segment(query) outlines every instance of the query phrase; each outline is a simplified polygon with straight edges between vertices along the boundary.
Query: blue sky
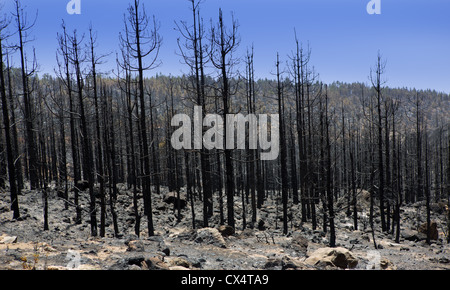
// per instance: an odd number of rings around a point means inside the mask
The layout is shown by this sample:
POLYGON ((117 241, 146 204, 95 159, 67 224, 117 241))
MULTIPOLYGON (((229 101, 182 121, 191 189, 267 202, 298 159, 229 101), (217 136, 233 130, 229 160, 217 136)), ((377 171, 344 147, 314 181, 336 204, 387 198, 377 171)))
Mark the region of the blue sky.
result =
MULTIPOLYGON (((329 83, 335 81, 351 82, 356 81, 367 82, 370 69, 375 63, 378 49, 387 61, 385 77, 389 86, 425 89, 429 88, 450 93, 450 0, 381 0, 381 15, 369 15, 365 9, 369 0, 205 0, 202 6, 202 15, 209 26, 209 19, 217 19, 219 6, 223 9, 225 20, 228 24, 232 10, 240 25, 239 30, 241 41, 239 53, 243 56, 247 48, 253 44, 255 48, 255 75, 260 78, 272 78, 277 51, 285 62, 289 55, 295 48, 294 27, 299 38, 306 46, 309 42, 312 51, 311 63, 319 74, 322 81, 329 83)), ((123 17, 129 2, 128 0, 115 1, 109 0, 81 0, 81 15, 69 15, 65 9, 69 0, 21 0, 31 19, 38 10, 38 18, 32 33, 35 39, 31 44, 35 47, 41 73, 52 72, 56 64, 55 55, 57 46, 56 35, 61 29, 61 20, 64 19, 69 30, 76 29, 80 32, 87 32, 90 22, 98 33, 98 53, 113 53, 112 58, 100 68, 105 71, 115 68, 114 55, 118 48, 118 35, 123 29, 123 17)), ((154 15, 161 24, 160 34, 164 37, 160 57, 162 64, 154 73, 159 72, 166 74, 178 75, 189 70, 180 63, 180 57, 176 54, 178 33, 174 29, 174 20, 190 20, 189 2, 185 0, 143 0, 149 15, 154 15)), ((0 0, 3 4, 2 13, 9 13, 13 6, 13 0, 0 0)))

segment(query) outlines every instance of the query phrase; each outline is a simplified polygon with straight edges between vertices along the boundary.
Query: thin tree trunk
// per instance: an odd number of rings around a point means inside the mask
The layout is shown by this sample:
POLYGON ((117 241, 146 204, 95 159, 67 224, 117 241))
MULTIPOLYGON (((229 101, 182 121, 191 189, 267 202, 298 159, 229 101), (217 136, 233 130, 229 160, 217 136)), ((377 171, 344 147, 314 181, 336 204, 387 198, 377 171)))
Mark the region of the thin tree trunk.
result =
POLYGON ((329 220, 330 234, 329 243, 330 247, 336 247, 336 239, 334 219, 335 218, 334 213, 334 205, 332 185, 331 159, 331 152, 330 139, 329 128, 328 105, 328 96, 326 91, 325 102, 325 115, 326 137, 327 159, 326 163, 326 167, 327 177, 326 175, 327 183, 327 201, 329 216, 329 220))
POLYGON ((279 57, 277 53, 277 64, 276 62, 277 70, 277 83, 278 105, 279 122, 279 126, 280 150, 281 158, 280 162, 281 170, 282 204, 283 208, 283 234, 287 235, 288 231, 288 215, 287 211, 288 193, 288 185, 287 160, 287 153, 284 123, 283 121, 284 115, 284 103, 283 90, 280 77, 280 68, 279 57))
POLYGON ((75 68, 78 100, 80 111, 82 146, 83 156, 82 160, 83 164, 83 172, 87 179, 89 186, 89 198, 90 196, 89 210, 91 230, 91 235, 95 237, 98 233, 97 227, 96 208, 94 189, 93 168, 93 158, 91 145, 88 130, 84 105, 83 88, 83 82, 81 72, 81 68, 79 47, 80 43, 78 42, 76 32, 71 40, 73 57, 72 61, 75 68))
MULTIPOLYGON (((14 160, 10 130, 10 123, 8 109, 7 98, 5 88, 5 84, 4 73, 3 69, 4 65, 3 58, 2 35, 0 34, 0 76, 1 92, 0 90, 2 105, 3 121, 5 129, 5 133, 8 169, 8 174, 9 178, 10 188, 11 209, 13 212, 13 219, 19 219, 20 215, 18 197, 20 193, 20 188, 17 187, 16 176, 16 169, 14 164, 14 160)), ((1 28, 0 32, 4 28, 1 28)))
POLYGON ((20 54, 21 68, 22 85, 24 106, 24 118, 26 133, 26 143, 29 160, 29 166, 28 164, 30 183, 30 188, 35 189, 39 187, 38 167, 37 150, 36 142, 34 132, 33 121, 34 123, 32 108, 33 106, 30 99, 29 88, 29 76, 33 73, 28 71, 27 70, 23 32, 33 26, 27 27, 26 20, 22 11, 18 0, 16 0, 16 13, 14 16, 16 21, 19 38, 19 44, 18 46, 20 54))
POLYGON ((6 52, 7 62, 7 68, 8 90, 8 97, 10 109, 10 120, 12 135, 12 141, 14 158, 15 162, 16 172, 17 186, 19 190, 22 190, 24 186, 23 174, 22 169, 22 159, 18 142, 18 137, 16 121, 15 113, 14 109, 13 90, 13 85, 11 75, 11 67, 9 61, 9 56, 6 52))

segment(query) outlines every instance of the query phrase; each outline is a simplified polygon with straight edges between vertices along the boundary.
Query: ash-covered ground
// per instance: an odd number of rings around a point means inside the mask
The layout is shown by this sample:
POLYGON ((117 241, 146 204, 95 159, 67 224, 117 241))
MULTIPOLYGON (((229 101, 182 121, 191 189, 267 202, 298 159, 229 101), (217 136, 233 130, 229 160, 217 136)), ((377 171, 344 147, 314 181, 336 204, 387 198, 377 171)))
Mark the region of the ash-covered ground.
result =
MULTIPOLYGON (((153 195, 153 215, 155 236, 147 236, 146 216, 142 216, 140 237, 134 234, 135 218, 133 207, 132 191, 119 183, 119 194, 115 206, 117 212, 120 235, 115 238, 110 212, 107 213, 106 237, 91 237, 90 232, 87 192, 81 193, 81 205, 83 209, 83 219, 81 224, 75 224, 75 208, 64 209, 64 200, 57 197, 56 191, 50 190, 48 199, 49 213, 49 230, 44 231, 42 191, 23 190, 19 198, 21 219, 13 221, 8 191, 0 192, 0 269, 20 270, 25 269, 51 270, 82 269, 144 270, 149 269, 193 270, 320 269, 346 269, 427 270, 450 269, 450 245, 446 243, 445 236, 447 209, 444 202, 432 204, 432 217, 438 237, 429 244, 425 242, 426 235, 420 232, 420 225, 426 222, 425 204, 421 202, 402 206, 401 219, 402 236, 399 243, 395 243, 393 233, 380 233, 380 218, 376 206, 374 219, 375 235, 371 232, 368 221, 369 203, 363 191, 358 198, 358 231, 353 228, 353 217, 346 216, 345 199, 337 201, 336 206, 338 210, 335 218, 337 239, 337 249, 328 249, 328 233, 322 230, 322 206, 317 204, 318 227, 313 231, 311 221, 301 223, 301 205, 289 205, 289 235, 282 235, 282 213, 281 204, 275 193, 269 193, 270 197, 258 212, 257 222, 252 228, 250 224, 243 230, 243 210, 241 197, 235 197, 236 229, 220 225, 218 200, 214 200, 216 210, 211 218, 209 228, 202 228, 202 202, 195 200, 196 230, 192 225, 192 211, 189 201, 182 211, 181 221, 177 223, 176 212, 171 204, 167 203, 167 189, 162 188, 160 196, 153 195), (374 248, 373 235, 378 248, 374 248)), ((246 221, 251 221, 251 204, 245 204, 246 221)), ((143 208, 141 198, 139 208, 143 208)))

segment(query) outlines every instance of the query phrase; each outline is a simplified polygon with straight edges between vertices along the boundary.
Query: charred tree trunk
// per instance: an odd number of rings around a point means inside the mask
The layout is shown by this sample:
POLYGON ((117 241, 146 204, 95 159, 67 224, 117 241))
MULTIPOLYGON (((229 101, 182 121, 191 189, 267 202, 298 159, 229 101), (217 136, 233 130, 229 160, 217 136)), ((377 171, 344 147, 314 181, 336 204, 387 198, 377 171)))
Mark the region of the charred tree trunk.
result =
POLYGON ((18 137, 17 126, 16 122, 15 109, 13 95, 13 84, 11 76, 11 69, 12 69, 10 65, 8 52, 6 52, 7 64, 7 69, 8 91, 8 98, 10 109, 10 120, 12 136, 12 141, 14 158, 15 162, 16 172, 17 186, 20 191, 24 188, 24 184, 22 168, 22 158, 20 153, 20 149, 18 141, 18 137))
POLYGON ((83 154, 82 153, 83 172, 87 179, 89 186, 89 195, 90 199, 89 210, 91 230, 91 236, 97 236, 98 232, 97 226, 96 207, 94 189, 93 166, 93 157, 90 139, 89 136, 87 123, 84 103, 83 88, 83 77, 81 71, 81 64, 83 60, 80 57, 80 51, 79 51, 81 42, 78 42, 76 32, 74 32, 74 36, 70 38, 71 46, 71 61, 74 66, 76 77, 77 93, 80 112, 82 148, 83 154))
POLYGON ((108 144, 105 149, 109 179, 109 202, 110 210, 112 218, 114 233, 115 237, 119 236, 119 232, 117 220, 117 216, 115 208, 115 204, 118 193, 117 186, 117 180, 118 178, 117 173, 116 152, 114 126, 114 121, 112 107, 112 92, 107 92, 106 87, 103 87, 103 95, 102 97, 104 101, 104 121, 105 127, 104 131, 105 135, 105 144, 108 144))
MULTIPOLYGON (((257 220, 257 211, 256 188, 257 184, 260 182, 259 178, 259 174, 256 174, 255 170, 257 159, 257 150, 253 149, 249 149, 247 156, 247 186, 251 196, 251 208, 252 212, 251 221, 252 227, 256 224, 257 220)), ((251 53, 247 53, 247 80, 246 84, 247 98, 247 114, 255 114, 255 108, 256 104, 255 97, 255 86, 254 73, 253 46, 251 53)))
POLYGON ((31 97, 29 91, 29 78, 34 74, 35 66, 35 59, 33 62, 33 68, 29 71, 27 68, 27 59, 25 53, 25 44, 27 41, 23 36, 24 31, 29 30, 33 25, 28 25, 27 20, 25 16, 19 0, 15 0, 16 12, 14 16, 16 21, 18 36, 19 34, 19 43, 18 47, 20 52, 21 70, 23 92, 24 112, 24 119, 26 131, 26 142, 28 157, 28 162, 30 185, 31 189, 35 189, 39 187, 39 169, 37 148, 33 124, 34 120, 32 108, 33 108, 31 97))
POLYGON ((5 128, 6 150, 10 188, 11 209, 13 212, 13 219, 19 219, 20 215, 18 197, 20 193, 20 189, 17 185, 16 174, 16 168, 15 168, 12 143, 10 131, 10 124, 8 108, 5 82, 3 66, 4 67, 3 55, 4 57, 2 42, 4 39, 2 34, 4 29, 6 28, 6 21, 0 20, 0 83, 1 87, 0 91, 1 97, 3 119, 3 123, 5 128))
POLYGON ((326 91, 325 96, 325 116, 326 138, 326 153, 327 157, 326 164, 326 174, 327 202, 329 217, 329 222, 330 234, 329 243, 330 247, 336 247, 336 239, 334 219, 335 218, 334 207, 334 203, 332 185, 332 175, 331 158, 331 154, 330 137, 329 130, 330 124, 329 126, 328 105, 328 94, 326 91))
POLYGON ((58 39, 59 47, 58 54, 63 58, 62 63, 57 58, 58 62, 59 72, 61 79, 66 87, 69 101, 69 109, 70 131, 73 170, 74 192, 74 204, 76 211, 76 224, 81 224, 82 220, 81 209, 79 205, 79 192, 78 183, 81 179, 81 174, 78 150, 78 140, 77 136, 75 115, 76 115, 74 102, 72 94, 73 93, 72 80, 70 69, 69 48, 68 37, 64 21, 62 24, 63 33, 62 35, 58 34, 58 39))
POLYGON ((372 70, 370 77, 372 84, 376 94, 377 123, 376 122, 377 134, 378 158, 378 178, 379 182, 378 187, 378 194, 380 205, 380 211, 382 231, 384 232, 388 229, 386 228, 385 205, 385 169, 383 159, 383 141, 382 110, 382 80, 381 78, 384 72, 385 68, 385 64, 382 60, 380 52, 378 53, 376 66, 375 67, 375 75, 372 75, 372 70))
POLYGON ((427 244, 431 244, 431 229, 430 231, 431 219, 430 203, 431 195, 430 191, 429 170, 429 157, 428 142, 429 144, 428 137, 428 131, 426 126, 425 131, 425 141, 424 139, 425 145, 425 186, 426 208, 426 216, 427 232, 427 236, 426 240, 427 244))
POLYGON ((89 29, 90 35, 90 52, 92 75, 92 85, 94 102, 95 116, 96 141, 97 161, 97 174, 96 174, 99 185, 100 207, 100 236, 105 237, 106 211, 105 187, 104 176, 103 151, 102 146, 102 138, 100 126, 100 120, 98 99, 97 76, 96 66, 98 63, 98 59, 95 54, 95 48, 96 38, 93 33, 92 28, 89 29))
POLYGON ((128 15, 125 19, 125 33, 120 35, 120 39, 122 51, 127 53, 138 65, 130 65, 130 69, 138 72, 137 93, 140 104, 140 114, 139 121, 140 125, 139 132, 139 137, 141 142, 142 176, 142 185, 144 200, 144 212, 147 216, 147 228, 149 237, 154 235, 154 230, 152 208, 151 171, 149 145, 147 133, 145 91, 144 71, 154 68, 157 64, 157 59, 161 42, 162 41, 158 32, 158 26, 154 17, 153 20, 153 26, 151 26, 150 20, 139 0, 135 0, 128 8, 128 15), (151 56, 150 64, 144 65, 144 58, 151 56))
MULTIPOLYGON (((212 54, 211 59, 215 68, 219 70, 221 82, 221 95, 223 103, 223 119, 226 120, 226 116, 230 113, 231 103, 230 96, 231 98, 230 78, 229 80, 230 69, 234 61, 232 58, 232 54, 237 48, 239 44, 239 41, 237 33, 237 24, 233 18, 231 31, 227 31, 223 22, 222 11, 223 10, 219 9, 219 22, 217 28, 213 27, 211 33, 213 50, 216 54, 212 54)), ((232 151, 225 144, 224 149, 225 168, 226 184, 225 184, 227 200, 227 221, 228 225, 234 228, 235 226, 234 209, 234 199, 235 189, 233 177, 234 169, 232 158, 232 151)), ((233 134, 235 132, 228 132, 227 126, 225 126, 224 135, 233 134)))
POLYGON ((277 53, 277 60, 276 64, 277 70, 277 87, 278 105, 279 123, 280 149, 281 158, 280 162, 281 170, 281 187, 282 195, 283 217, 283 234, 287 235, 288 231, 288 193, 288 186, 287 159, 287 151, 285 134, 284 121, 283 119, 284 115, 284 103, 283 90, 280 77, 281 78, 279 57, 277 53))

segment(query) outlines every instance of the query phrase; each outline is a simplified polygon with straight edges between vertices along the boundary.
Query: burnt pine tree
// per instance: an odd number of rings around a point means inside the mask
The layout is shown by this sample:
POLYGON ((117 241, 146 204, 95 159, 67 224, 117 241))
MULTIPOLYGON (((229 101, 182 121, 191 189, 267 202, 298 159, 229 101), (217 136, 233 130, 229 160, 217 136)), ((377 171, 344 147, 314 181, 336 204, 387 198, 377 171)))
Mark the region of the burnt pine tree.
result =
MULTIPOLYGON (((259 173, 258 166, 259 163, 257 155, 257 150, 251 149, 247 156, 247 166, 248 170, 247 175, 247 181, 251 197, 251 201, 252 217, 251 216, 252 225, 255 225, 257 221, 257 203, 256 190, 260 191, 262 183, 260 175, 255 173, 259 173)), ((254 64, 254 49, 252 45, 251 52, 247 50, 246 75, 246 82, 247 104, 247 111, 248 115, 256 113, 256 100, 254 64)))
POLYGON ((17 125, 15 113, 15 104, 13 96, 13 82, 12 82, 10 60, 8 51, 6 51, 7 76, 8 84, 8 97, 10 109, 10 120, 12 133, 13 151, 15 163, 16 171, 17 186, 19 190, 23 189, 23 184, 22 159, 19 146, 18 137, 17 125))
POLYGON ((427 125, 425 125, 425 133, 424 131, 425 137, 425 187, 424 192, 425 190, 426 206, 426 215, 427 235, 426 240, 427 244, 431 244, 431 233, 430 229, 431 221, 431 215, 430 202, 431 196, 430 187, 429 174, 430 176, 429 169, 429 153, 428 142, 429 144, 428 136, 429 134, 427 129, 427 125))
POLYGON ((384 81, 382 80, 382 76, 384 73, 386 64, 379 52, 377 56, 377 61, 374 69, 371 69, 370 78, 371 83, 373 88, 375 92, 375 96, 377 113, 377 121, 376 125, 377 133, 378 161, 378 176, 379 180, 378 189, 378 194, 380 205, 380 212, 382 231, 387 231, 386 223, 385 208, 385 169, 383 159, 383 135, 382 114, 383 92, 382 93, 384 81))
POLYGON ((57 80, 57 86, 53 94, 55 95, 53 98, 56 105, 58 107, 56 115, 57 120, 57 124, 59 127, 59 146, 58 171, 58 197, 63 198, 65 202, 65 210, 68 210, 69 206, 68 195, 69 193, 68 184, 67 155, 66 141, 65 120, 66 116, 65 112, 66 108, 64 100, 63 85, 61 80, 57 80), (56 95, 57 94, 60 96, 56 97, 56 95))
MULTIPOLYGON (((74 190, 74 204, 76 211, 76 223, 80 224, 82 220, 81 209, 79 205, 79 191, 78 184, 81 179, 81 168, 79 160, 78 142, 75 117, 77 114, 75 111, 75 105, 73 97, 73 89, 71 69, 71 65, 69 57, 69 42, 65 24, 63 20, 62 24, 63 34, 58 33, 57 37, 59 48, 56 57, 58 65, 58 69, 57 73, 67 90, 67 94, 69 102, 69 116, 70 132, 71 146, 73 170, 74 190), (62 60, 59 59, 60 56, 62 60)), ((68 199, 68 195, 66 195, 66 200, 68 199)))
POLYGON ((115 202, 117 198, 118 192, 117 186, 118 178, 116 157, 115 135, 113 127, 114 122, 113 111, 112 109, 113 105, 112 99, 112 95, 111 91, 107 89, 103 83, 102 90, 103 109, 104 129, 103 131, 104 135, 104 143, 106 144, 104 147, 104 154, 106 162, 106 166, 109 178, 108 177, 109 191, 109 205, 113 223, 114 233, 116 237, 119 235, 119 232, 117 220, 117 216, 115 208, 115 202))
MULTIPOLYGON (((447 160, 447 181, 446 186, 447 190, 447 233, 450 233, 450 134, 448 135, 447 160)), ((447 243, 450 244, 450 234, 447 234, 447 243)))
POLYGON ((326 181, 327 203, 328 208, 330 233, 329 244, 330 247, 336 247, 336 239, 334 217, 335 219, 334 204, 332 185, 332 175, 331 154, 330 135, 329 130, 330 124, 328 109, 328 93, 326 87, 325 98, 325 125, 326 131, 325 135, 326 139, 326 181))
MULTIPOLYGON (((206 103, 206 94, 205 90, 206 84, 204 67, 208 61, 208 47, 205 43, 205 32, 203 28, 203 21, 200 15, 200 5, 201 1, 190 0, 191 4, 192 19, 193 23, 191 26, 184 22, 176 23, 178 30, 185 42, 181 42, 181 38, 178 39, 178 44, 184 63, 189 66, 193 80, 193 88, 191 88, 196 97, 194 101, 196 105, 202 107, 202 116, 197 116, 203 120, 206 115, 207 110, 206 103)), ((207 227, 209 218, 213 212, 213 204, 210 155, 203 146, 200 150, 200 163, 202 180, 203 196, 203 225, 207 227)))
POLYGON ((181 214, 181 200, 179 176, 179 164, 177 151, 170 145, 170 138, 173 132, 172 126, 170 125, 170 121, 173 117, 175 115, 174 104, 176 80, 171 76, 169 76, 167 82, 164 82, 167 90, 165 97, 166 119, 167 132, 165 140, 166 144, 167 168, 167 183, 169 191, 170 192, 176 191, 177 195, 177 201, 174 205, 173 210, 176 211, 177 221, 180 222, 182 217, 181 214))
POLYGON ((385 146, 385 186, 386 208, 386 231, 389 231, 390 227, 391 214, 390 213, 390 201, 392 198, 392 190, 391 159, 390 132, 390 125, 389 118, 392 113, 392 99, 389 97, 384 98, 385 119, 384 126, 385 130, 384 135, 385 133, 385 138, 384 142, 385 146))
POLYGON ((356 152, 354 138, 353 128, 349 128, 348 132, 349 136, 349 148, 350 166, 351 188, 352 198, 351 202, 353 214, 353 218, 354 228, 356 231, 358 228, 358 222, 357 201, 357 191, 356 186, 357 188, 356 171, 355 159, 356 152))
POLYGON ((141 157, 143 165, 143 173, 142 183, 144 202, 144 211, 147 216, 147 227, 149 236, 154 236, 151 195, 151 169, 148 136, 147 138, 146 108, 145 95, 144 72, 154 68, 158 65, 157 61, 162 39, 158 32, 158 25, 154 16, 152 23, 146 12, 144 5, 137 0, 128 6, 128 15, 124 17, 124 22, 125 30, 123 34, 120 34, 120 43, 123 50, 128 52, 130 56, 130 65, 129 67, 131 71, 136 71, 138 75, 138 89, 137 93, 140 104, 140 121, 139 136, 142 143, 141 157), (148 58, 150 60, 144 65, 144 60, 148 58))
POLYGON ((150 146, 152 159, 152 170, 151 175, 153 178, 153 182, 155 190, 157 195, 160 195, 160 177, 158 159, 159 154, 157 153, 159 141, 158 143, 158 134, 155 134, 155 119, 154 117, 155 113, 155 109, 152 103, 152 93, 150 88, 147 93, 149 97, 149 108, 150 130, 150 136, 151 142, 150 146))
POLYGON ((318 185, 319 193, 323 206, 323 231, 327 233, 328 217, 328 211, 326 210, 327 206, 326 207, 327 202, 326 197, 326 185, 325 187, 326 181, 326 156, 325 158, 326 150, 325 139, 326 135, 325 126, 326 126, 324 102, 324 98, 321 96, 319 100, 319 123, 320 131, 319 146, 320 150, 319 164, 320 164, 319 168, 319 172, 318 185))
POLYGON ((31 68, 29 68, 25 45, 29 43, 28 36, 29 30, 33 28, 37 15, 33 23, 29 23, 19 0, 15 0, 15 12, 13 16, 15 19, 18 37, 19 39, 18 48, 20 55, 21 70, 24 113, 24 119, 26 131, 26 140, 25 140, 27 148, 29 167, 29 177, 31 189, 35 189, 39 187, 39 174, 38 155, 33 123, 34 122, 33 111, 33 103, 31 97, 29 86, 29 79, 34 75, 36 68, 36 60, 34 54, 31 68))
POLYGON ((138 206, 138 182, 137 178, 138 174, 137 168, 138 164, 136 156, 136 151, 134 131, 134 114, 137 102, 132 97, 132 76, 130 66, 130 57, 127 51, 121 50, 122 59, 122 63, 117 58, 118 70, 122 68, 125 78, 121 80, 120 75, 118 78, 118 84, 125 96, 125 110, 127 113, 127 128, 129 132, 128 137, 130 157, 128 171, 128 185, 133 187, 133 208, 136 220, 135 221, 135 233, 139 238, 140 234, 140 222, 141 218, 138 206))
POLYGON ((91 67, 91 75, 92 91, 94 100, 95 116, 96 146, 97 164, 96 169, 97 167, 97 180, 99 184, 100 206, 100 236, 105 237, 106 209, 105 187, 104 174, 103 150, 102 137, 100 127, 99 103, 98 98, 97 72, 96 68, 99 63, 101 63, 102 56, 98 57, 95 52, 96 40, 96 36, 91 26, 89 29, 89 47, 91 67))
POLYGON ((84 82, 81 68, 82 64, 85 60, 85 58, 82 54, 81 47, 83 39, 79 41, 76 30, 75 30, 72 36, 69 37, 69 42, 70 46, 69 51, 69 59, 74 68, 75 72, 76 90, 78 98, 80 120, 81 126, 81 138, 83 171, 84 175, 87 179, 89 187, 89 195, 90 199, 89 210, 91 230, 91 236, 97 236, 98 232, 97 226, 96 207, 94 188, 94 166, 93 161, 92 146, 88 129, 87 119, 85 111, 83 90, 84 86, 84 82))
POLYGON ((3 42, 7 37, 4 33, 4 31, 7 27, 7 18, 0 19, 0 89, 2 109, 4 129, 5 129, 6 149, 7 160, 8 168, 8 172, 10 187, 11 208, 13 211, 13 219, 17 219, 20 218, 20 215, 18 197, 20 193, 20 188, 18 188, 16 180, 16 168, 15 168, 12 144, 10 129, 10 124, 8 108, 6 92, 5 78, 4 73, 4 63, 3 59, 4 55, 3 51, 3 42))
MULTIPOLYGON (((45 86, 33 81, 33 86, 36 86, 37 93, 36 114, 36 128, 40 128, 37 131, 38 150, 39 154, 38 155, 40 166, 39 165, 41 179, 40 180, 41 182, 40 187, 42 192, 43 208, 43 217, 44 231, 49 230, 48 217, 48 189, 47 187, 49 180, 48 158, 54 159, 54 156, 50 157, 47 151, 48 148, 46 140, 49 139, 46 133, 52 134, 53 130, 45 126, 46 123, 52 123, 50 122, 45 122, 44 119, 53 120, 49 115, 48 117, 49 111, 45 112, 43 108, 45 100, 44 99, 44 94, 43 90, 45 89, 48 91, 52 90, 45 86)), ((49 95, 49 92, 44 93, 49 95)))
POLYGON ((393 212, 392 233, 396 230, 395 241, 398 243, 400 239, 400 209, 402 201, 401 171, 400 152, 401 152, 400 148, 401 140, 397 141, 396 122, 399 122, 396 118, 399 107, 399 100, 391 100, 392 126, 392 185, 391 192, 392 190, 392 195, 395 200, 393 212))
POLYGON ((281 180, 282 196, 283 218, 283 234, 287 235, 288 231, 288 211, 287 213, 288 205, 287 206, 288 198, 288 183, 287 160, 287 151, 285 134, 284 119, 283 120, 284 112, 284 102, 283 89, 281 81, 280 64, 279 60, 279 56, 277 53, 277 60, 276 64, 277 74, 277 93, 278 101, 279 127, 280 151, 281 157, 280 161, 281 171, 281 180))
POLYGON ((416 111, 416 151, 417 173, 417 191, 416 198, 420 201, 423 197, 423 166, 422 161, 423 163, 422 156, 422 134, 423 115, 421 111, 422 101, 422 97, 416 92, 416 97, 414 103, 416 111))
MULTIPOLYGON (((302 222, 306 222, 309 216, 308 209, 310 206, 310 201, 309 196, 307 196, 308 189, 307 188, 307 163, 305 135, 305 122, 304 118, 305 114, 304 110, 305 88, 305 69, 310 57, 310 52, 309 50, 305 53, 303 48, 298 39, 295 33, 296 50, 292 57, 292 72, 294 81, 296 117, 296 123, 298 146, 298 154, 297 163, 298 161, 299 174, 300 196, 301 202, 302 222)), ((297 199, 297 193, 294 193, 294 198, 297 199)), ((315 220, 313 220, 313 228, 315 228, 315 220)), ((297 178, 297 176, 293 176, 293 178, 297 178)))
MULTIPOLYGON (((223 20, 222 10, 219 8, 219 23, 211 28, 211 60, 214 66, 219 72, 219 79, 221 80, 220 89, 223 106, 222 114, 225 121, 226 119, 226 115, 230 113, 232 92, 231 87, 230 80, 232 68, 235 64, 236 60, 233 55, 239 45, 240 41, 238 34, 238 25, 233 16, 232 19, 232 26, 230 30, 227 29, 223 20)), ((225 183, 227 202, 227 222, 229 226, 235 227, 234 210, 234 201, 235 187, 233 178, 234 174, 232 155, 232 150, 228 149, 225 144, 224 149, 225 169, 226 183, 225 183)), ((224 135, 233 134, 235 132, 227 132, 227 126, 225 126, 224 135)))
POLYGON ((367 153, 364 160, 367 165, 365 169, 368 173, 368 178, 367 182, 369 183, 368 188, 370 195, 369 224, 372 234, 374 248, 377 249, 377 246, 375 238, 374 223, 374 210, 375 196, 374 198, 376 164, 375 159, 375 149, 374 132, 375 124, 374 101, 372 97, 367 98, 363 87, 361 91, 360 101, 361 101, 363 113, 365 120, 367 124, 368 130, 365 130, 365 134, 364 139, 366 139, 367 145, 367 153))

